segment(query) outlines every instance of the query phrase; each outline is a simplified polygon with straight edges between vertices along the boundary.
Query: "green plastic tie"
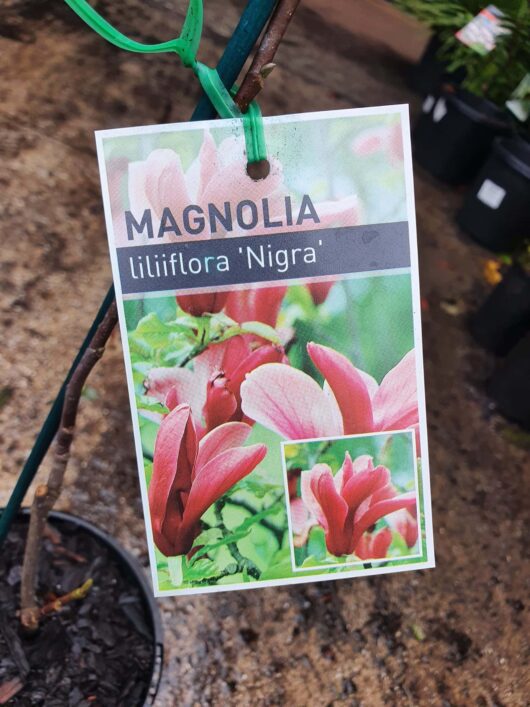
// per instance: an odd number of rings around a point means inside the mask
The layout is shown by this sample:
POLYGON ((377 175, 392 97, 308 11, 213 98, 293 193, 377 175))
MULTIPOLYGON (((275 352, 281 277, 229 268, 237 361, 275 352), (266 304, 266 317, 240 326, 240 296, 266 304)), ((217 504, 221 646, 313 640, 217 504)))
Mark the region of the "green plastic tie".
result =
POLYGON ((190 0, 181 35, 177 38, 165 42, 153 44, 145 44, 131 39, 116 29, 84 0, 64 0, 75 13, 101 37, 116 46, 127 51, 142 53, 176 52, 185 66, 193 69, 207 95, 221 118, 237 118, 242 121, 245 139, 248 163, 255 163, 266 159, 266 148, 262 115, 256 102, 251 103, 247 113, 242 113, 218 75, 217 71, 197 61, 196 57, 201 38, 203 22, 203 0, 190 0))
POLYGON ((248 163, 255 163, 266 159, 266 147, 262 114, 256 101, 251 102, 247 112, 243 113, 234 101, 230 92, 226 89, 217 71, 199 62, 195 62, 194 70, 205 92, 221 118, 237 118, 242 120, 244 132, 248 163))
POLYGON ((201 38, 203 22, 203 5, 202 0, 190 0, 183 28, 180 37, 162 43, 146 44, 130 39, 115 28, 84 0, 64 0, 75 13, 99 35, 109 42, 122 49, 133 52, 150 53, 176 52, 186 67, 193 67, 201 38))

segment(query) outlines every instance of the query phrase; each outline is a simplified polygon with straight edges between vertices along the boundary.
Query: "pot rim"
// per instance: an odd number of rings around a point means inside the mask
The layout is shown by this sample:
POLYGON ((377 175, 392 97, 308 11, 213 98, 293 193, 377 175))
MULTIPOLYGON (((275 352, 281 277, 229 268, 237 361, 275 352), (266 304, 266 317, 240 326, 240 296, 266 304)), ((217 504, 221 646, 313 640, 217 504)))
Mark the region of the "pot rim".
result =
POLYGON ((447 101, 454 105, 459 111, 475 122, 481 124, 504 130, 508 130, 510 126, 509 114, 502 108, 485 98, 475 95, 464 89, 460 88, 452 92, 445 90, 442 92, 447 101))
MULTIPOLYGON (((131 553, 121 546, 115 538, 89 521, 64 511, 56 511, 52 510, 49 515, 49 519, 65 523, 70 523, 91 535, 104 545, 108 547, 117 559, 118 563, 132 576, 139 588, 146 608, 151 620, 153 632, 153 654, 151 679, 149 683, 144 701, 144 707, 153 707, 160 685, 164 655, 163 630, 159 607, 154 597, 143 569, 138 561, 131 553)), ((30 507, 24 507, 19 510, 19 517, 30 517, 30 507)))
POLYGON ((530 179, 530 145, 523 139, 516 136, 507 138, 499 138, 494 141, 493 149, 498 156, 506 163, 525 178, 530 179))

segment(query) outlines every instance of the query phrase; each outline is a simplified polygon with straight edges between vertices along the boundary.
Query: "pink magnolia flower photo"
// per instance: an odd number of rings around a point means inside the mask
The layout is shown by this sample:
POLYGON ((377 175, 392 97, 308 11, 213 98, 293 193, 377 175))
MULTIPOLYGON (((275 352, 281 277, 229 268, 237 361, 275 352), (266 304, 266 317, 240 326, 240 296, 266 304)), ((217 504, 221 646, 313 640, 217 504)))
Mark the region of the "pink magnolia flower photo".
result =
POLYGON ((373 460, 369 455, 362 455, 353 460, 347 451, 342 466, 334 477, 330 465, 323 463, 316 463, 312 469, 301 472, 301 498, 308 511, 325 531, 326 547, 331 554, 337 557, 356 553, 364 534, 382 518, 395 511, 416 508, 416 493, 398 494, 392 483, 389 469, 381 465, 374 467, 373 460))
POLYGON ((357 368, 342 354, 328 347, 310 342, 306 347, 310 357, 326 381, 323 388, 307 373, 280 363, 266 364, 252 371, 241 386, 242 410, 247 416, 279 434, 286 439, 297 440, 406 429, 418 430, 419 425, 414 350, 409 351, 403 358, 383 379, 380 385, 367 373, 357 368))
POLYGON ((242 446, 251 431, 250 426, 240 422, 230 422, 221 425, 198 441, 195 427, 189 405, 182 404, 173 409, 162 421, 156 438, 153 463, 153 471, 148 492, 149 505, 154 541, 158 549, 167 557, 188 554, 201 530, 200 519, 207 509, 219 499, 239 481, 252 472, 265 456, 268 450, 264 444, 257 444, 246 447, 242 446))
POLYGON ((287 361, 282 347, 263 342, 256 347, 243 336, 235 336, 223 342, 211 344, 193 360, 193 370, 177 366, 153 368, 149 373, 145 385, 147 395, 164 404, 170 409, 185 403, 191 407, 196 433, 200 436, 226 422, 242 421, 253 422, 243 414, 241 406, 241 386, 248 373, 266 363, 287 361))

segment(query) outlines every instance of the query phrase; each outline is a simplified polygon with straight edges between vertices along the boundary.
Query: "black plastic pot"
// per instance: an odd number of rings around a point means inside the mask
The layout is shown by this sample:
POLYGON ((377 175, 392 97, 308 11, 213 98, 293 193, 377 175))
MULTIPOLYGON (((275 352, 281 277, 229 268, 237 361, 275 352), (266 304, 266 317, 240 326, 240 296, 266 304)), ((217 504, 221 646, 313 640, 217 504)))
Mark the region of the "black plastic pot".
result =
MULTIPOLYGON (((163 629, 158 606, 153 596, 151 588, 138 561, 122 547, 109 535, 86 520, 61 512, 51 512, 50 517, 51 525, 59 530, 63 536, 74 534, 81 532, 90 535, 99 544, 105 546, 128 582, 136 588, 140 595, 142 604, 153 638, 151 676, 150 682, 146 686, 144 693, 139 704, 131 704, 130 707, 145 707, 154 705, 160 682, 163 662, 163 629)), ((21 515, 29 517, 29 509, 22 509, 21 515)))
POLYGON ((480 171, 457 217, 458 224, 480 244, 496 252, 504 252, 514 250, 530 233, 530 143, 519 137, 496 139, 489 158, 480 171))
POLYGON ((413 135, 413 153, 417 162, 435 177, 448 184, 463 184, 472 180, 487 158, 493 141, 497 136, 510 133, 509 114, 492 103, 460 89, 455 92, 443 91, 437 96, 428 96, 424 101, 422 114, 416 125, 413 135))
POLYGON ((464 78, 465 72, 461 71, 449 73, 447 69, 448 64, 438 58, 438 53, 441 47, 441 43, 437 36, 433 35, 427 44, 424 52, 418 63, 411 67, 408 77, 408 83, 410 87, 421 95, 426 96, 430 94, 436 94, 439 90, 441 85, 445 83, 460 84, 464 78))
POLYGON ((530 333, 512 349, 512 350, 491 379, 488 388, 488 392, 496 404, 499 411, 507 418, 517 422, 527 429, 530 429, 530 333))
POLYGON ((530 277, 520 266, 512 266, 482 305, 472 317, 470 323, 471 333, 478 343, 486 349, 498 355, 505 355, 530 329, 530 277))

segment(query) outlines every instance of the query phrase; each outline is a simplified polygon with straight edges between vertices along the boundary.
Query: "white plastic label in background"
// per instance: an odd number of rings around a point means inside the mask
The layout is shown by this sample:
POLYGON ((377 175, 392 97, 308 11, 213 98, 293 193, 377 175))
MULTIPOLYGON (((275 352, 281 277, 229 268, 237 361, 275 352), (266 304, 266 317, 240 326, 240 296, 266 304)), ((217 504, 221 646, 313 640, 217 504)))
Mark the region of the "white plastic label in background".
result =
POLYGON ((444 98, 440 98, 437 102, 433 112, 433 121, 437 123, 441 121, 447 112, 446 102, 444 98))
POLYGON ((477 194, 477 198, 483 203, 492 209, 498 209, 500 206, 506 195, 506 190, 487 178, 482 184, 477 194))
POLYGON ((425 113, 429 113, 431 110, 435 102, 435 100, 434 96, 430 95, 428 95, 425 99, 422 105, 422 111, 425 113))

